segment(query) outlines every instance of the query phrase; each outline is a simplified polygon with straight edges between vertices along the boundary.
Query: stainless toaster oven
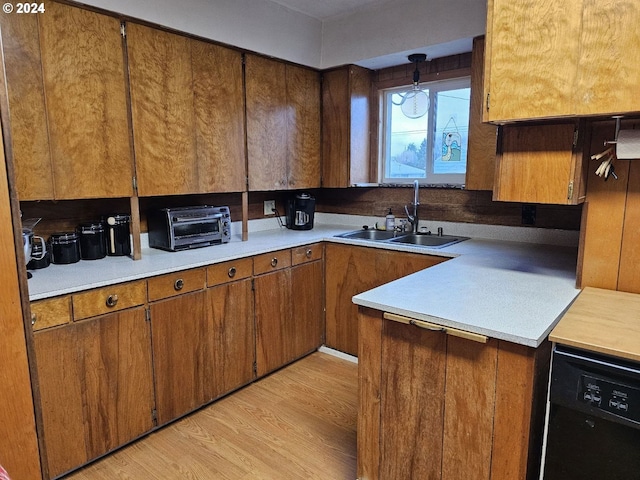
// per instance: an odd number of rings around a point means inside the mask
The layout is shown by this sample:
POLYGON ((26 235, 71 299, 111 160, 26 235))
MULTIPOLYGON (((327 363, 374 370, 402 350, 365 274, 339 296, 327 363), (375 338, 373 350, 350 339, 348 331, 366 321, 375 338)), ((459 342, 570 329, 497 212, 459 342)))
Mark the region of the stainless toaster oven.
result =
POLYGON ((191 249, 229 242, 231 235, 231 221, 229 207, 195 206, 192 207, 166 208, 150 212, 147 219, 148 225, 149 247, 172 251, 191 249))

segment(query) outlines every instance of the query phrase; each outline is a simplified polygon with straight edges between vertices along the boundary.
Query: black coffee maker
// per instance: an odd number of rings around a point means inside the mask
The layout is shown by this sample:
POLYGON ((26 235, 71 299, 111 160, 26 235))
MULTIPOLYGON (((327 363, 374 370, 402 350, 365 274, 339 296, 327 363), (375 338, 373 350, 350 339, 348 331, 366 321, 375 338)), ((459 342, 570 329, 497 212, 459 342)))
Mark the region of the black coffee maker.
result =
POLYGON ((286 224, 287 228, 295 230, 309 230, 313 228, 315 207, 315 198, 311 197, 308 193, 301 193, 289 198, 286 205, 286 224))

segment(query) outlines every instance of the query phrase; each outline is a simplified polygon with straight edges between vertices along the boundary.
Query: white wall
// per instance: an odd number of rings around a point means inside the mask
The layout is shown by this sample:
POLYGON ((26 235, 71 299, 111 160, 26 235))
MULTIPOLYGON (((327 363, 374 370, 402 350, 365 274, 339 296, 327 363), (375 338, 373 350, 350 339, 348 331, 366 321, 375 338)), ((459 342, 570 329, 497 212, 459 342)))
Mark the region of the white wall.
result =
POLYGON ((359 12, 324 22, 323 31, 321 67, 325 68, 348 63, 355 63, 372 68, 376 68, 407 63, 406 55, 413 52, 426 53, 432 58, 471 51, 471 38, 484 34, 486 26, 486 0, 400 0, 383 5, 376 5, 359 12), (385 58, 390 55, 396 59, 385 58))
POLYGON ((86 0, 82 0, 83 3, 151 22, 249 50, 317 68, 320 68, 321 40, 321 32, 322 26, 320 21, 265 0, 86 0))
POLYGON ((471 38, 485 32, 486 0, 397 0, 385 5, 375 5, 355 13, 323 22, 265 0, 83 0, 84 3, 264 54, 316 68, 326 68, 344 64, 355 63, 372 68, 380 68, 407 62, 406 55, 412 52, 426 53, 432 58, 471 50, 471 38))

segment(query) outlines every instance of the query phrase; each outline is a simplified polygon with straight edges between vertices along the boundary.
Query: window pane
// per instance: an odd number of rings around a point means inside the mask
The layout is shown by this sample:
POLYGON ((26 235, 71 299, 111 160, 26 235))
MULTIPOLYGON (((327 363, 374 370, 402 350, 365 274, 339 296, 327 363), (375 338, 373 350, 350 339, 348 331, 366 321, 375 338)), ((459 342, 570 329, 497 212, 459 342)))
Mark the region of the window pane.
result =
POLYGON ((434 108, 436 113, 435 128, 433 147, 434 174, 464 174, 466 170, 469 120, 470 87, 452 90, 441 91, 435 94, 434 108))
POLYGON ((429 90, 426 90, 417 98, 411 88, 404 91, 386 93, 387 121, 390 128, 387 129, 386 168, 385 176, 392 179, 415 178, 426 178, 427 142, 428 123, 429 115, 426 114, 418 118, 409 118, 404 112, 414 113, 421 106, 420 102, 428 101, 429 90))

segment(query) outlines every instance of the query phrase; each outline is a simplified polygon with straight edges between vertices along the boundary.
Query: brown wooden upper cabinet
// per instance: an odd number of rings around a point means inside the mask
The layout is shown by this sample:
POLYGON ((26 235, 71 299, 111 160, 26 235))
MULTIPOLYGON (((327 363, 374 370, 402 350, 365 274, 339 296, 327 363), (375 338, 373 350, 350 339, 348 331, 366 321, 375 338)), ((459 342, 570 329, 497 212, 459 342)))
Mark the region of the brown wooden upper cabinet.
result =
POLYGON ((588 155, 584 150, 585 140, 584 122, 571 122, 562 124, 526 125, 506 125, 502 127, 500 149, 497 159, 493 200, 553 204, 581 204, 585 198, 588 155))
POLYGON ((471 87, 469 133, 465 186, 466 190, 493 190, 497 140, 497 126, 482 122, 483 110, 484 48, 484 36, 474 38, 471 65, 471 87))
POLYGON ((285 190, 320 187, 320 80, 318 72, 309 69, 254 55, 246 54, 246 74, 247 147, 249 191, 285 190))
POLYGON ((640 96, 638 92, 640 65, 636 52, 640 37, 637 26, 640 22, 640 4, 636 2, 622 2, 614 0, 580 0, 540 2, 513 2, 509 0, 489 0, 487 24, 487 53, 485 63, 485 101, 484 120, 497 123, 528 119, 611 114, 640 111, 640 96))
POLYGON ((370 183, 370 99, 372 84, 371 70, 353 65, 323 72, 322 93, 323 112, 322 117, 322 187, 336 188, 347 187, 360 183, 370 183))
POLYGON ((242 85, 242 55, 239 51, 129 22, 126 28, 138 194, 144 196, 243 191, 245 186, 244 133, 244 103, 242 85))
POLYGON ((127 110, 126 81, 119 19, 55 2, 48 2, 46 13, 35 15, 3 15, 1 22, 9 98, 12 142, 19 200, 70 199, 131 196, 133 190, 133 167, 127 110))

